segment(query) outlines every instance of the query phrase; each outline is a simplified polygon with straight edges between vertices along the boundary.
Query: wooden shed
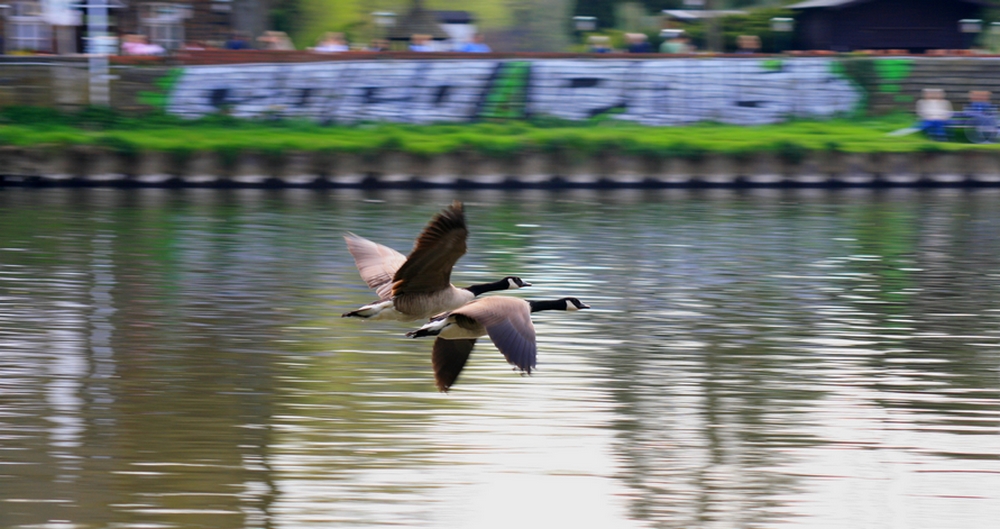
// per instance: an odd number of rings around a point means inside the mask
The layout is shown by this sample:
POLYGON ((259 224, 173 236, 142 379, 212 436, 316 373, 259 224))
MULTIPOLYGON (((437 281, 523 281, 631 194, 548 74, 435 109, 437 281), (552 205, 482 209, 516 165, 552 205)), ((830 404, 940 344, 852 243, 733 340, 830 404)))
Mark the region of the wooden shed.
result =
POLYGON ((809 0, 787 7, 797 11, 795 32, 797 47, 804 49, 847 51, 866 49, 904 49, 914 52, 921 52, 931 49, 960 49, 970 47, 975 35, 961 32, 959 20, 978 19, 988 2, 981 0, 809 0))

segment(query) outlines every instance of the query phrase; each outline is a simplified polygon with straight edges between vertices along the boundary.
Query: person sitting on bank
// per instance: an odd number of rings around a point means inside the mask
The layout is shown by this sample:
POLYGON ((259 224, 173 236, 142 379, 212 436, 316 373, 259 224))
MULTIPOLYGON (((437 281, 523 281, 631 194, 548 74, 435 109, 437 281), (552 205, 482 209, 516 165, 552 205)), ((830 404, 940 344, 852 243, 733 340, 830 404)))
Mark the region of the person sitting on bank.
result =
POLYGON ((685 33, 681 31, 661 43, 659 51, 664 54, 682 54, 691 53, 692 49, 685 33))
POLYGON ((952 105, 945 97, 945 92, 940 89, 923 89, 923 98, 918 101, 916 107, 917 116, 921 119, 919 130, 924 131, 931 138, 938 141, 945 141, 947 137, 946 127, 953 115, 952 105))
POLYGON ((996 107, 990 102, 991 92, 983 90, 974 90, 969 92, 969 103, 960 114, 965 117, 986 116, 992 116, 996 114, 996 107))
POLYGON ((627 42, 627 51, 630 53, 649 53, 653 52, 653 46, 649 43, 647 35, 642 33, 628 33, 625 35, 627 42))
POLYGON ((432 52, 436 51, 432 43, 432 36, 424 34, 412 34, 410 40, 409 50, 416 52, 432 52))
POLYGON ((319 39, 316 46, 311 49, 311 51, 319 53, 336 53, 350 51, 350 48, 345 38, 343 33, 335 32, 327 32, 319 39))
POLYGON ((285 32, 281 31, 268 30, 258 37, 257 40, 265 50, 293 51, 296 49, 293 43, 289 37, 285 32))
POLYGON ((245 50, 252 49, 248 38, 246 34, 239 32, 235 32, 231 35, 230 39, 225 42, 224 48, 230 50, 245 50))
POLYGON ((742 35, 737 38, 737 54, 756 54, 761 48, 761 40, 759 36, 755 35, 742 35))
POLYGON ((610 41, 610 37, 601 35, 593 35, 588 38, 589 46, 589 53, 610 53, 614 51, 611 46, 610 41))
POLYGON ((365 49, 365 51, 375 52, 379 52, 390 51, 391 47, 389 41, 385 39, 372 39, 369 44, 365 49))
POLYGON ((484 36, 480 33, 475 33, 472 37, 471 41, 464 44, 457 50, 461 52, 474 53, 488 53, 492 51, 490 47, 484 42, 484 36))

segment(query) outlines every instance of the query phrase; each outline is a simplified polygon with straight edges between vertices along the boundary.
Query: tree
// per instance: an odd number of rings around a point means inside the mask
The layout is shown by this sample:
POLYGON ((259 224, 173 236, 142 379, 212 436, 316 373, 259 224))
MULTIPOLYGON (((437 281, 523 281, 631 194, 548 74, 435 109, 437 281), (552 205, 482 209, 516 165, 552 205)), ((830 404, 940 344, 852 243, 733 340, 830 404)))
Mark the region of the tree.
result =
POLYGON ((614 10, 617 0, 577 0, 573 10, 573 16, 593 16, 597 18, 598 26, 603 28, 614 27, 615 22, 614 10))
POLYGON ((570 0, 514 0, 510 5, 513 17, 513 28, 508 33, 513 39, 515 51, 565 51, 569 43, 567 27, 571 18, 570 0))
MULTIPOLYGON (((685 9, 684 0, 576 0, 573 10, 573 15, 595 16, 598 20, 599 27, 606 28, 616 27, 618 21, 615 18, 615 7, 619 4, 626 2, 634 2, 642 4, 646 9, 648 13, 654 14, 666 9, 685 9)), ((791 4, 801 0, 705 0, 703 3, 714 9, 741 9, 761 7, 773 7, 791 4)), ((1000 6, 1000 0, 995 0, 998 6, 1000 6)))
POLYGON ((274 0, 269 10, 270 24, 271 29, 285 32, 292 35, 300 29, 300 25, 302 10, 300 0, 274 0))
POLYGON ((683 7, 683 0, 576 0, 572 15, 593 16, 597 17, 599 27, 606 28, 615 27, 618 22, 615 16, 615 9, 618 4, 629 2, 638 3, 644 6, 648 13, 658 13, 665 9, 675 9, 683 7))

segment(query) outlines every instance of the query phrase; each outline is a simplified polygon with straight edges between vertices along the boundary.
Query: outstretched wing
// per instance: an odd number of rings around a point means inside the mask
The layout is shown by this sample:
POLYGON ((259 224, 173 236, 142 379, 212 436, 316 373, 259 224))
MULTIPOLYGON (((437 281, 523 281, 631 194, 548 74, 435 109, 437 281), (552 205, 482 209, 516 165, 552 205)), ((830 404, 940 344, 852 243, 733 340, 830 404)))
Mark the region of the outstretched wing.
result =
POLYGON ((457 201, 436 215, 423 230, 417 239, 413 249, 393 276, 392 295, 436 292, 446 289, 450 286, 450 276, 453 266, 466 251, 467 229, 462 204, 457 201))
POLYGON ((530 318, 530 305, 522 299, 504 296, 492 296, 475 300, 452 312, 452 313, 466 316, 485 328, 488 335, 509 363, 528 373, 536 366, 537 351, 535 330, 530 318))
POLYGON ((536 365, 537 348, 533 326, 526 328, 515 325, 509 319, 494 325, 487 326, 487 331, 491 339, 509 363, 530 374, 532 370, 536 365))
POLYGON ((436 385, 440 391, 445 392, 454 384, 465 365, 476 342, 476 338, 450 340, 437 337, 433 345, 432 360, 436 385))
POLYGON ((395 275, 406 260, 405 256, 390 248, 348 232, 344 237, 347 247, 354 259, 361 276, 368 286, 376 291, 381 300, 389 299, 392 294, 392 282, 395 275))

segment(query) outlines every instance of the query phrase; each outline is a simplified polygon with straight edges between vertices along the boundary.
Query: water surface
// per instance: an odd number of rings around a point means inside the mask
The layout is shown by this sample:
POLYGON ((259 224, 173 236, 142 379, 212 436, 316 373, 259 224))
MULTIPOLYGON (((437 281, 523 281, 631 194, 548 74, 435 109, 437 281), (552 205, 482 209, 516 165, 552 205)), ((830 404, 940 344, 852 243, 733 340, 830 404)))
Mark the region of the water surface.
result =
POLYGON ((121 528, 494 527, 779 528, 903 528, 990 527, 1000 518, 1000 194, 997 190, 698 190, 531 192, 28 189, 0 189, 0 527, 121 528), (535 285, 514 295, 538 299, 575 295, 592 305, 590 312, 536 314, 540 365, 534 376, 518 376, 487 341, 482 341, 450 395, 435 392, 427 342, 402 337, 411 325, 340 319, 339 314, 372 300, 340 238, 347 229, 406 253, 429 216, 457 197, 465 202, 472 236, 452 279, 461 285, 517 274, 535 285))

